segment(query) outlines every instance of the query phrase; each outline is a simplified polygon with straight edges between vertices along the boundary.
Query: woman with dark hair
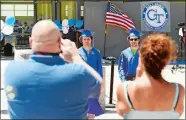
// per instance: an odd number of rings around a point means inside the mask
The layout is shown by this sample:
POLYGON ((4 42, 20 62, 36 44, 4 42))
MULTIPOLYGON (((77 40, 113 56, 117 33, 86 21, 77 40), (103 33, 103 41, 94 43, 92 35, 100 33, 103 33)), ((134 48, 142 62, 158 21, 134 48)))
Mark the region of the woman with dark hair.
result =
POLYGON ((140 49, 139 57, 139 61, 136 78, 134 81, 128 81, 120 85, 117 90, 117 113, 127 119, 179 119, 183 112, 184 108, 184 103, 183 105, 184 97, 184 87, 177 83, 171 83, 164 79, 161 74, 164 68, 172 58, 172 56, 175 50, 175 47, 171 38, 165 34, 154 33, 146 37, 142 42, 140 49))

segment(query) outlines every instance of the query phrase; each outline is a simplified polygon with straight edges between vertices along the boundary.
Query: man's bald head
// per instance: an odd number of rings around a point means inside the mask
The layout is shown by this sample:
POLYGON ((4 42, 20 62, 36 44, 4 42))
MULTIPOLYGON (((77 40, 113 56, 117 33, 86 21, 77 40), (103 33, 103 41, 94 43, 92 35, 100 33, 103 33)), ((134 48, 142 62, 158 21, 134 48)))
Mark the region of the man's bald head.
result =
POLYGON ((42 43, 42 42, 48 44, 46 43, 51 43, 57 41, 61 36, 60 32, 57 26, 50 20, 42 20, 38 22, 37 22, 32 29, 32 33, 31 37, 33 42, 42 43))
POLYGON ((32 30, 31 39, 30 37, 31 42, 32 46, 31 44, 33 50, 39 50, 37 49, 47 45, 49 46, 50 45, 56 44, 60 39, 61 38, 61 34, 58 28, 55 24, 55 23, 50 20, 42 20, 38 22, 33 26, 32 30))

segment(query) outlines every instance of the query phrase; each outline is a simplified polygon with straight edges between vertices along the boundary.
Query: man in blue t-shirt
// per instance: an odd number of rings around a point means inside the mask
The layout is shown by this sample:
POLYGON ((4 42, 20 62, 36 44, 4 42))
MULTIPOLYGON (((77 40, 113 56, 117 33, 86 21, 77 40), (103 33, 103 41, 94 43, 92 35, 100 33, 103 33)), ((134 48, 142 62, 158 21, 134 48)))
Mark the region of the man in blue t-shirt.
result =
POLYGON ((28 60, 22 61, 12 61, 7 67, 5 74, 5 89, 6 95, 8 99, 8 108, 9 114, 11 119, 87 119, 88 103, 88 97, 98 97, 96 96, 100 91, 101 87, 102 79, 99 74, 82 60, 74 43, 67 40, 61 40, 61 36, 60 32, 57 27, 52 21, 48 20, 42 20, 35 24, 32 30, 32 34, 30 38, 30 43, 33 53, 28 60))

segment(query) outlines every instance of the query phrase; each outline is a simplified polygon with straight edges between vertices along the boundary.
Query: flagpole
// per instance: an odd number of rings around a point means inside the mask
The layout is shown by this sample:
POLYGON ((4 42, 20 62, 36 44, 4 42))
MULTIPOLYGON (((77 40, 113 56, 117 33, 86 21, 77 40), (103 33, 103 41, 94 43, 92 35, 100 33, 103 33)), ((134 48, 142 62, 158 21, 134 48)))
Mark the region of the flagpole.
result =
POLYGON ((105 30, 104 43, 104 54, 103 59, 106 59, 105 52, 106 54, 106 41, 107 31, 108 27, 107 29, 107 24, 105 22, 105 30))
MULTIPOLYGON (((106 55, 105 57, 106 53, 106 38, 108 30, 107 31, 108 27, 106 23, 106 14, 105 16, 105 29, 104 33, 105 31, 104 42, 104 52, 103 59, 106 59, 106 55)), ((108 3, 111 1, 109 0, 107 2, 107 8, 108 10, 108 3)), ((105 11, 107 12, 109 10, 105 11)))

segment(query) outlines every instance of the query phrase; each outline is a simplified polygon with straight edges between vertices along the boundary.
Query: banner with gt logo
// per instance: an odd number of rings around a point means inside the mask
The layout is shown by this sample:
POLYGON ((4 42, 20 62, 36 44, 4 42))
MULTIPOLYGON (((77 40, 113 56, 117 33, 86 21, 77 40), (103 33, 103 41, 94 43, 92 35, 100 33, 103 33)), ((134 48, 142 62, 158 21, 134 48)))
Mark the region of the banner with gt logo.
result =
POLYGON ((165 1, 152 1, 150 2, 141 2, 141 30, 144 31, 155 31, 166 32, 170 32, 171 28, 170 23, 170 3, 165 1))

